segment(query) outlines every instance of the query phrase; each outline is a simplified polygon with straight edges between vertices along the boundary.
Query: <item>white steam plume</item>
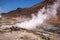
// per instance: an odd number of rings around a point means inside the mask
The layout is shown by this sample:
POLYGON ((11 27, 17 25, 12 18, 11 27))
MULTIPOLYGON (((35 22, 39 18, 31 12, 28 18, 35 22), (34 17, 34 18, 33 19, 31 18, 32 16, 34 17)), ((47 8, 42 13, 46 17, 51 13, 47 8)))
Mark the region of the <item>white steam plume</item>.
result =
POLYGON ((42 14, 45 10, 45 8, 43 8, 41 12, 39 11, 36 17, 35 15, 31 17, 33 18, 32 19, 28 21, 23 21, 25 22, 15 24, 15 26, 16 26, 21 28, 32 29, 39 25, 43 23, 43 22, 47 17, 47 15, 46 14, 42 14))
POLYGON ((57 19, 57 8, 59 7, 59 3, 58 2, 54 2, 54 4, 50 6, 47 10, 47 14, 48 14, 50 18, 57 19))
POLYGON ((36 17, 33 13, 32 15, 32 19, 28 21, 26 21, 19 23, 17 23, 13 26, 26 29, 31 30, 36 28, 36 26, 43 24, 45 21, 51 18, 56 18, 57 10, 58 6, 59 8, 59 4, 60 3, 56 2, 52 5, 50 5, 50 8, 45 9, 45 7, 42 7, 44 8, 40 10, 37 14, 37 15, 36 17))

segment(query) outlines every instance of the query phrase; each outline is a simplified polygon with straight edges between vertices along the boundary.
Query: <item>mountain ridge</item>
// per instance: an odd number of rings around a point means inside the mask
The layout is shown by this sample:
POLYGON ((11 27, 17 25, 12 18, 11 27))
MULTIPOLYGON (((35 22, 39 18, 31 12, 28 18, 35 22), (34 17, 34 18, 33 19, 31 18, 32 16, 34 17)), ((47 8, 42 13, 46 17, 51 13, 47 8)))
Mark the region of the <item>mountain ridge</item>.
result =
MULTIPOLYGON (((29 8, 18 8, 15 10, 9 12, 5 14, 2 14, 2 18, 3 17, 13 18, 22 16, 31 17, 31 14, 37 14, 38 11, 44 7, 48 7, 46 6, 49 5, 53 4, 55 0, 46 0, 33 6, 29 8)), ((49 22, 56 23, 54 22, 59 23, 60 23, 60 6, 58 9, 58 13, 57 14, 58 20, 49 20, 49 22)))
POLYGON ((29 8, 17 8, 17 9, 4 14, 3 12, 2 15, 4 17, 8 16, 9 17, 17 17, 23 15, 27 15, 27 12, 30 16, 32 12, 33 13, 37 13, 41 8, 45 6, 46 8, 47 4, 51 4, 52 2, 45 0, 47 1, 44 1, 33 6, 29 8))

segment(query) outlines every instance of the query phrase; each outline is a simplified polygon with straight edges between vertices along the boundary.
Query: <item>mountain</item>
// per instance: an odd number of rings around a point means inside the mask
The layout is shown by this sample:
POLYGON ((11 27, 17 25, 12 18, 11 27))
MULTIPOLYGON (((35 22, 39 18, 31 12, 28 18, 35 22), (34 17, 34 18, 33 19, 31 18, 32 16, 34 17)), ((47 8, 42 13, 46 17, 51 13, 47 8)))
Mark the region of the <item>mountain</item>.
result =
POLYGON ((5 16, 12 17, 17 17, 23 15, 27 15, 27 16, 32 14, 33 13, 37 13, 39 9, 40 10, 42 7, 47 6, 47 4, 51 4, 53 2, 48 1, 44 1, 44 2, 39 3, 29 8, 17 8, 17 9, 4 14, 3 12, 2 15, 2 16, 7 17, 5 16))
MULTIPOLYGON (((44 7, 44 6, 47 7, 47 5, 50 5, 53 4, 53 3, 55 0, 46 0, 46 1, 37 4, 29 8, 18 8, 16 10, 11 11, 7 13, 2 13, 2 17, 0 17, 0 40, 60 40, 60 6, 57 11, 59 12, 57 14, 58 15, 58 20, 53 20, 51 19, 46 22, 49 22, 49 23, 44 23, 38 26, 36 26, 36 28, 34 28, 34 26, 30 26, 29 23, 26 26, 23 26, 21 25, 23 28, 20 28, 21 27, 15 26, 17 24, 21 23, 21 22, 24 24, 24 22, 22 22, 22 21, 20 22, 20 16, 22 19, 21 20, 25 19, 26 20, 26 19, 31 17, 31 14, 37 14, 37 13, 42 7, 44 7), (33 30, 29 30, 30 29, 29 26, 32 28, 34 28, 33 30), (25 29, 25 27, 27 28, 29 28, 29 29, 25 29), (15 20, 16 18, 17 20, 15 20), (16 21, 19 20, 19 21, 16 21), (27 16, 25 17, 25 16, 27 16), (50 24, 50 23, 52 23, 50 24), (28 25, 28 27, 27 26, 28 25), (24 17, 24 18, 23 18, 24 17), (59 24, 58 24, 59 23, 59 24)), ((32 24, 30 23, 31 25, 35 23, 32 22, 32 24)), ((38 23, 39 24, 39 22, 38 23)), ((26 22, 26 21, 25 21, 26 22)), ((29 21, 28 21, 29 22, 29 21)), ((31 21, 30 21, 31 22, 31 21)))
MULTIPOLYGON (((37 13, 41 8, 46 7, 48 6, 46 5, 50 5, 54 3, 53 2, 56 0, 45 0, 45 1, 37 4, 29 8, 18 8, 15 10, 11 11, 7 13, 2 13, 3 18, 4 17, 13 18, 22 16, 31 17, 31 14, 37 14, 37 13)), ((49 22, 56 23, 54 22, 59 23, 60 23, 60 8, 58 8, 58 14, 57 12, 58 18, 58 20, 49 20, 49 22)))

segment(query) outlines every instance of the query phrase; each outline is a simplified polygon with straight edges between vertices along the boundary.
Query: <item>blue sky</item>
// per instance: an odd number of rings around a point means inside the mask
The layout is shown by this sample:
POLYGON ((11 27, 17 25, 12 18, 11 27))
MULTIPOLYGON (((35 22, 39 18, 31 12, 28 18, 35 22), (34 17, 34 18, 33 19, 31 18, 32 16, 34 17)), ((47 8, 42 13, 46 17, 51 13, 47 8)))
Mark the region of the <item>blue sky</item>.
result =
POLYGON ((27 8, 32 6, 38 3, 44 1, 42 0, 0 0, 0 13, 4 12, 8 12, 16 9, 17 8, 27 8))

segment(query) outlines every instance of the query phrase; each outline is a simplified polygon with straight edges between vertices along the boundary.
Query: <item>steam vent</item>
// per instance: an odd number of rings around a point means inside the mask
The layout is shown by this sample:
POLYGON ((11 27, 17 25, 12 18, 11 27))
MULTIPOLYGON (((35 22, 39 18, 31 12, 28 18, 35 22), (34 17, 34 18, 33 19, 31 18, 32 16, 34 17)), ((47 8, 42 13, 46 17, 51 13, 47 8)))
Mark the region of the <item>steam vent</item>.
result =
POLYGON ((37 4, 32 6, 33 7, 25 8, 18 8, 9 12, 5 13, 1 13, 0 16, 0 40, 60 40, 60 0, 45 0, 45 1, 38 3, 37 4))

